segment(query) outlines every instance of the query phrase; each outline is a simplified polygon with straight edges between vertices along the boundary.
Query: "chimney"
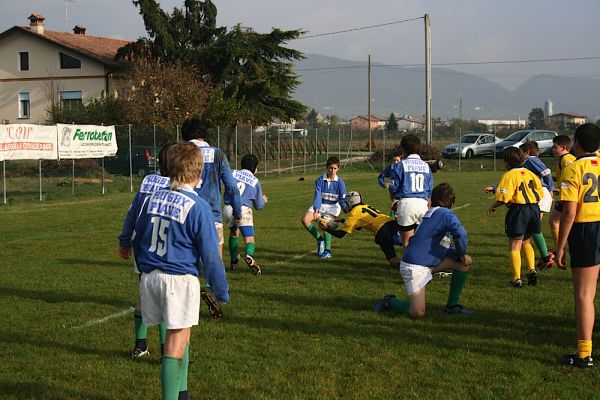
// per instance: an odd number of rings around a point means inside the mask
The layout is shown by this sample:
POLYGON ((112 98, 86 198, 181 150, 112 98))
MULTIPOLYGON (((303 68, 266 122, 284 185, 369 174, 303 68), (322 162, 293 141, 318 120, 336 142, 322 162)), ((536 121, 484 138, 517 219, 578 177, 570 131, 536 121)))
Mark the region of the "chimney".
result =
POLYGON ((86 29, 86 27, 82 25, 76 25, 73 29, 74 34, 81 35, 85 35, 86 29))
POLYGON ((30 21, 30 30, 35 33, 43 35, 44 33, 44 22, 45 18, 43 15, 39 14, 31 14, 28 18, 30 21))

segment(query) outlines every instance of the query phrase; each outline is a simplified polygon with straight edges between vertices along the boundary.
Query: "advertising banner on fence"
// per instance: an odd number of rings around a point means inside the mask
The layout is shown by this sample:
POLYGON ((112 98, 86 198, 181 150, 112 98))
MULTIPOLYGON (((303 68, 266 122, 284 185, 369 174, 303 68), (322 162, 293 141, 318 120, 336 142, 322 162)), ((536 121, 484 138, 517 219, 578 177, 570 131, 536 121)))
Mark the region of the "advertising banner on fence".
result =
POLYGON ((107 156, 114 156, 118 150, 114 126, 76 125, 69 125, 57 124, 58 134, 58 158, 65 159, 100 158, 107 156))
POLYGON ((33 160, 46 159, 53 160, 57 159, 57 135, 56 126, 46 126, 27 124, 12 124, 8 125, 0 125, 0 161, 9 160, 33 160))

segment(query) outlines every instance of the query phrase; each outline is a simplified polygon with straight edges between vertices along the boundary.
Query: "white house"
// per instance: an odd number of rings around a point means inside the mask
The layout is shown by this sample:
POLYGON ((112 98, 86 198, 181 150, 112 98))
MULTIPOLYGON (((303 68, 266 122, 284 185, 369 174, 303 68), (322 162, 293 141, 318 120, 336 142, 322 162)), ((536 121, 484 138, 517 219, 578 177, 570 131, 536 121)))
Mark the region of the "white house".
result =
POLYGON ((15 26, 0 33, 0 123, 43 123, 47 116, 47 112, 52 102, 60 101, 65 106, 86 103, 91 99, 100 97, 104 93, 111 93, 114 89, 113 82, 114 76, 121 68, 114 58, 118 49, 129 43, 129 41, 86 35, 86 27, 78 25, 73 29, 74 33, 68 33, 46 30, 44 24, 45 18, 37 13, 29 16, 30 26, 15 26))

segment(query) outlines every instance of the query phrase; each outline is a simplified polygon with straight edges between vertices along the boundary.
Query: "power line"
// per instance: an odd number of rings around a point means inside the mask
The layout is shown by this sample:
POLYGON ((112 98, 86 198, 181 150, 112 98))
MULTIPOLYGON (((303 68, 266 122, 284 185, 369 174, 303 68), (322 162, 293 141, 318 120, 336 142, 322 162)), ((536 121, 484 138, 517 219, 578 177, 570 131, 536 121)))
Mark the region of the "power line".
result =
POLYGON ((371 29, 386 26, 417 20, 425 18, 423 17, 416 17, 414 18, 408 19, 395 21, 374 25, 349 29, 331 32, 325 33, 317 34, 302 36, 295 40, 304 39, 318 37, 326 36, 344 33, 363 30, 371 29))

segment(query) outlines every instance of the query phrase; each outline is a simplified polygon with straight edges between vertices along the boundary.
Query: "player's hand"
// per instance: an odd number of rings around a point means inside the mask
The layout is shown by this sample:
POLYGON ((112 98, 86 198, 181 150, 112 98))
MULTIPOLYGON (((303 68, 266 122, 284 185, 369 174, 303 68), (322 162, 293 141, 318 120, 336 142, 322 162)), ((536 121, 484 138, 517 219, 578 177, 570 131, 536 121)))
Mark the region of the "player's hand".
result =
POLYGON ((119 247, 118 250, 119 256, 124 259, 127 260, 129 259, 132 253, 132 251, 130 247, 119 247))
POLYGON ((240 225, 241 221, 241 216, 238 217, 234 216, 233 221, 232 220, 233 225, 237 227, 238 226, 240 225))
POLYGON ((472 258, 467 254, 465 254, 461 259, 465 265, 466 266, 470 266, 472 263, 472 258))
POLYGON ((484 192, 487 193, 493 193, 494 191, 494 190, 493 186, 488 186, 484 188, 484 192))
POLYGON ((268 197, 265 195, 263 195, 263 199, 265 203, 268 203, 268 197))
POLYGON ((313 220, 317 220, 319 219, 319 215, 318 211, 314 210, 316 211, 313 211, 313 220))
POLYGON ((556 257, 558 268, 562 270, 566 270, 566 259, 565 255, 564 248, 558 248, 556 251, 556 257))
POLYGON ((389 183, 386 183, 382 186, 386 189, 389 189, 390 185, 389 183))
POLYGON ((487 211, 487 215, 493 215, 495 213, 496 209, 493 205, 489 207, 487 211))
POLYGON ((318 219, 318 224, 321 229, 325 231, 326 231, 327 227, 324 223, 323 221, 319 220, 318 219))

